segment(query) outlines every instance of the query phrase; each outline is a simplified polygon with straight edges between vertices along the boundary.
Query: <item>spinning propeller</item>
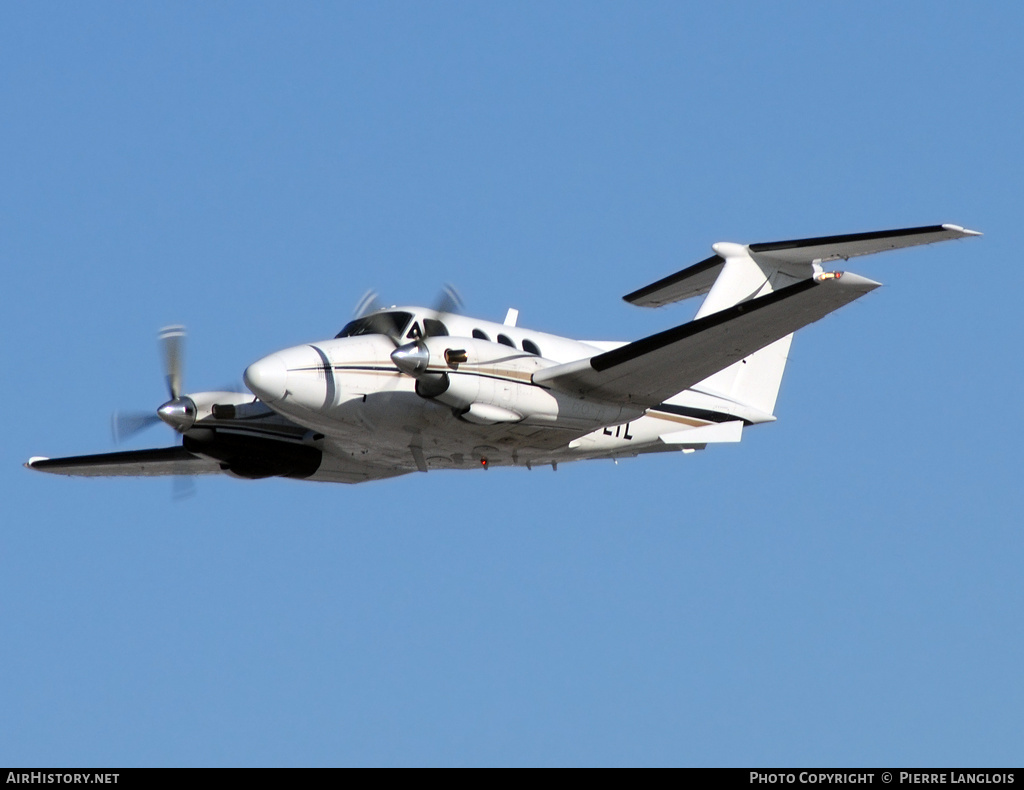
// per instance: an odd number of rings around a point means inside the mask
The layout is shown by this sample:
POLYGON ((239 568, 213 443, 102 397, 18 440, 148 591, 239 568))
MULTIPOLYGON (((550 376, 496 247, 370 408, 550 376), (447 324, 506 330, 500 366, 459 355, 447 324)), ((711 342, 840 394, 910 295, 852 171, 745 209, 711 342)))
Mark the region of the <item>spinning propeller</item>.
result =
POLYGON ((162 421, 182 434, 194 425, 196 414, 196 406, 192 399, 181 394, 182 384, 183 350, 186 329, 182 326, 176 325, 163 328, 159 334, 159 343, 161 348, 165 377, 171 399, 159 407, 155 412, 115 412, 112 416, 112 432, 116 443, 162 421))
MULTIPOLYGON (((371 290, 366 293, 355 306, 355 318, 366 320, 376 333, 387 336, 397 348, 403 345, 404 338, 399 334, 405 327, 396 327, 390 314, 379 301, 377 292, 371 290)), ((420 338, 443 334, 436 331, 443 315, 462 312, 463 302, 457 290, 450 284, 446 284, 429 313, 424 312, 421 316, 420 338)))
MULTIPOLYGON (((430 337, 447 335, 441 316, 461 311, 462 301, 457 291, 450 285, 446 285, 430 317, 423 314, 421 335, 411 342, 400 344, 399 339, 390 335, 396 347, 389 357, 400 371, 416 379, 415 390, 421 397, 430 398, 437 397, 447 391, 451 381, 446 373, 428 373, 431 357, 430 350, 426 341, 430 337)), ((449 348, 444 351, 444 360, 451 368, 466 360, 466 350, 449 348)))

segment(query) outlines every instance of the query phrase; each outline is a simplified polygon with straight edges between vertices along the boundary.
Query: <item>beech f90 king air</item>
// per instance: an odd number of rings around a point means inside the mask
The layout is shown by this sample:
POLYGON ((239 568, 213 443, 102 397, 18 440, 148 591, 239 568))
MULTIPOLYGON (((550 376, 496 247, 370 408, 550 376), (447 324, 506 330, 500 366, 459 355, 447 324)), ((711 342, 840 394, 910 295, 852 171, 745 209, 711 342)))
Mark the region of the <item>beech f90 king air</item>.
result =
POLYGON ((170 399, 151 415, 121 419, 122 433, 162 420, 181 434, 180 446, 62 458, 32 458, 25 466, 44 472, 81 476, 191 475, 221 473, 246 478, 281 476, 315 481, 355 483, 429 470, 548 465, 583 459, 614 459, 649 453, 705 449, 708 444, 739 441, 745 428, 774 420, 775 403, 794 332, 878 287, 879 283, 853 273, 827 270, 824 265, 835 260, 981 234, 949 224, 887 231, 755 244, 717 243, 711 257, 623 297, 640 307, 657 307, 705 295, 693 321, 630 343, 575 340, 518 327, 514 308, 501 324, 458 315, 451 297, 435 308, 366 306, 334 338, 278 351, 251 364, 243 376, 251 394, 221 391, 182 393, 180 326, 161 333, 170 399))

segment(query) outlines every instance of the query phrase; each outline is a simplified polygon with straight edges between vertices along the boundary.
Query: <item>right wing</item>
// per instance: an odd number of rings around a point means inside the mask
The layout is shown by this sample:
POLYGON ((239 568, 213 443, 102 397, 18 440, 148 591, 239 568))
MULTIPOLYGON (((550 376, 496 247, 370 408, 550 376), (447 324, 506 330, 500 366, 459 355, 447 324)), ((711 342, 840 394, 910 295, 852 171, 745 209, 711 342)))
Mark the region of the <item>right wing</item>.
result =
POLYGON ((654 406, 787 335, 871 291, 881 284, 852 273, 844 273, 833 279, 807 279, 762 297, 747 301, 591 358, 543 369, 534 374, 533 383, 584 397, 645 406, 654 406))

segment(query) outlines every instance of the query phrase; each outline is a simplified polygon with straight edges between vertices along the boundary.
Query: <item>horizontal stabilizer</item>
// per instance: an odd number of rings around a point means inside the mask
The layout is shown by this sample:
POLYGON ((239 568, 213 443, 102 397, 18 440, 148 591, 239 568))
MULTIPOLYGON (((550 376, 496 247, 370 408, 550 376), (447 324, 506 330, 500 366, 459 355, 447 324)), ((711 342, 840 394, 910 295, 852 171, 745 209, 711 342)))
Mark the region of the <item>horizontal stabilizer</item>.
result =
MULTIPOLYGON (((754 244, 746 245, 747 254, 761 265, 776 268, 805 267, 817 262, 825 262, 948 240, 964 238, 982 234, 956 225, 940 225, 754 244)), ((659 307, 706 293, 710 290, 725 263, 725 257, 718 254, 623 297, 625 301, 638 306, 659 307)), ((810 272, 793 272, 794 276, 803 277, 810 276, 810 272)), ((717 253, 719 245, 714 245, 717 253)))
POLYGON ((28 468, 50 473, 77 476, 146 476, 191 475, 218 473, 222 471, 218 461, 197 456, 182 447, 165 448, 119 452, 52 459, 46 458, 33 458, 24 465, 28 468))
POLYGON ((807 279, 753 300, 741 303, 690 322, 590 358, 547 368, 534 374, 533 383, 584 397, 648 406, 654 406, 795 331, 819 319, 879 286, 876 282, 850 272, 832 279, 807 279))
POLYGON ((622 297, 626 301, 637 306, 648 307, 658 307, 673 303, 706 293, 710 290, 725 263, 725 258, 716 254, 679 272, 622 297))
POLYGON ((660 436, 660 440, 665 444, 685 446, 690 445, 703 445, 711 443, 723 443, 740 442, 744 424, 742 420, 730 420, 730 421, 674 432, 660 436))

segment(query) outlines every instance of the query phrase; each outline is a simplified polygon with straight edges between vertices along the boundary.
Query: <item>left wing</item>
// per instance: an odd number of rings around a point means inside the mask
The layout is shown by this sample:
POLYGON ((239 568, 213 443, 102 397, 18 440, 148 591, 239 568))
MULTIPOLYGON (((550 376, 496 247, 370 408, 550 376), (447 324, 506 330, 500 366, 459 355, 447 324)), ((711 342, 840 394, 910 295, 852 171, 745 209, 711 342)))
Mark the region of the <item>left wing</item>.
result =
POLYGON ((191 475, 219 473, 223 470, 218 461, 196 455, 179 446, 165 448, 119 452, 52 459, 36 457, 29 460, 24 466, 40 471, 73 476, 146 476, 191 475))
POLYGON ((533 383, 586 397, 646 406, 654 406, 787 335, 871 291, 881 284, 852 273, 844 273, 832 279, 807 279, 762 297, 747 301, 591 358, 543 369, 534 374, 533 383))

